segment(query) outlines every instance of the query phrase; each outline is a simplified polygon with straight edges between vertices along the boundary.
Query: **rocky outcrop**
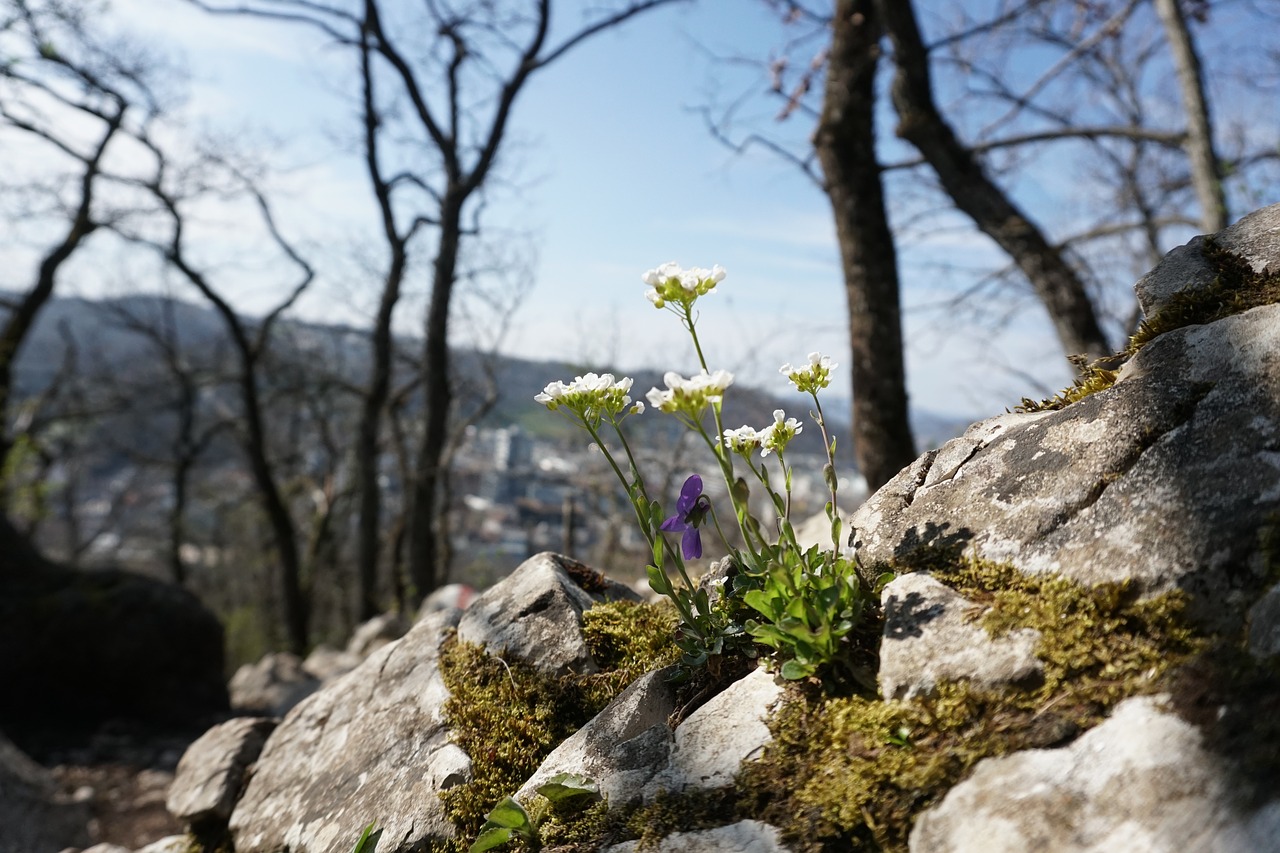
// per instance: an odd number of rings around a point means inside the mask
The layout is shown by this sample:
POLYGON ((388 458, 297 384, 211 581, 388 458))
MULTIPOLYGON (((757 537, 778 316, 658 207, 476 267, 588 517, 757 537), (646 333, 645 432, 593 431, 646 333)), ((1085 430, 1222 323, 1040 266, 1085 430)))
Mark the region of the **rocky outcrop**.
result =
POLYGON ((604 853, 690 853, 786 853, 788 848, 782 845, 778 829, 757 821, 748 820, 713 829, 695 832, 676 832, 665 837, 655 846, 645 846, 636 840, 606 848, 604 853))
MULTIPOLYGON (((1134 286, 1139 305, 1145 316, 1150 317, 1168 305, 1174 294, 1204 290, 1214 282, 1219 272, 1205 256, 1206 237, 1197 236, 1186 244, 1171 251, 1154 270, 1141 278, 1134 286)), ((1249 214, 1212 237, 1218 247, 1243 259, 1257 273, 1280 271, 1280 215, 1274 205, 1249 214)))
POLYGON ((597 668, 579 631, 582 612, 602 600, 637 600, 638 596, 629 587, 606 579, 584 565, 566 558, 543 554, 532 558, 506 579, 488 590, 470 605, 457 628, 460 641, 478 644, 495 653, 505 651, 543 671, 558 674, 570 672, 594 672, 597 668))
POLYGON ((1119 850, 1129 853, 1168 853, 1193 850, 1208 853, 1260 853, 1280 849, 1280 800, 1251 809, 1219 757, 1204 749, 1198 729, 1173 714, 1160 696, 1131 699, 1118 706, 1110 719, 1061 750, 1030 750, 981 763, 972 775, 949 792, 941 804, 920 816, 910 836, 912 853, 1022 853, 1033 850, 1051 850, 1060 853, 1119 850))
POLYGON ((252 764, 258 759, 267 738, 278 722, 271 718, 239 717, 213 727, 192 744, 183 755, 167 795, 166 806, 170 814, 199 834, 215 834, 225 829, 231 813, 243 790, 252 764))
POLYGON ((451 838, 455 830, 445 815, 438 793, 471 779, 471 758, 450 740, 442 708, 449 695, 438 666, 441 643, 457 629, 459 639, 483 644, 491 652, 509 651, 549 673, 595 670, 581 634, 581 612, 607 597, 634 599, 634 593, 567 558, 542 553, 476 599, 468 610, 449 609, 424 617, 403 638, 382 646, 350 673, 326 684, 291 711, 268 739, 249 784, 229 819, 237 853, 266 853, 286 848, 301 853, 347 852, 366 824, 375 820, 383 831, 379 853, 408 853, 432 839, 451 838))
POLYGON ((184 726, 226 711, 228 703, 223 670, 223 634, 218 620, 191 594, 171 584, 116 570, 78 572, 48 565, 41 570, 0 577, 0 684, 22 686, 22 701, 0 702, 0 725, 12 730, 53 727, 91 730, 107 720, 134 719, 157 725, 184 726))
POLYGON ((976 551, 989 559, 1013 561, 1023 572, 1060 574, 1084 584, 1131 581, 1150 594, 1181 588, 1191 593, 1195 615, 1211 628, 1229 628, 1248 605, 1268 560, 1259 533, 1275 523, 1280 489, 1280 305, 1267 305, 1205 325, 1193 325, 1160 335, 1124 364, 1114 385, 1057 411, 1003 415, 975 425, 960 437, 916 461, 873 496, 853 515, 855 549, 862 562, 893 561, 910 564, 927 550, 976 551))
POLYGON ((283 849, 302 851, 347 851, 369 821, 378 821, 384 832, 380 851, 407 850, 423 838, 448 838, 453 830, 443 813, 437 792, 469 778, 470 758, 449 741, 441 708, 448 694, 436 664, 441 642, 458 621, 457 611, 421 621, 403 639, 382 647, 351 672, 331 682, 292 709, 267 741, 250 782, 231 815, 230 827, 238 853, 271 853, 283 849))
MULTIPOLYGON (((761 668, 729 684, 674 726, 690 705, 660 670, 641 677, 548 755, 515 795, 528 806, 540 785, 563 773, 588 777, 611 806, 661 809, 678 802, 715 803, 715 822, 699 814, 682 826, 724 826, 670 834, 653 848, 631 841, 602 850, 782 852, 811 825, 869 845, 883 836, 918 853, 981 853, 1023 850, 1280 853, 1279 726, 1280 585, 1273 585, 1280 530, 1280 304, 1259 304, 1162 331, 1127 359, 1112 384, 1059 409, 995 416, 915 461, 853 514, 850 546, 866 568, 889 563, 901 574, 883 589, 884 626, 878 671, 881 695, 830 696, 813 682, 788 690, 761 668), (804 799, 787 800, 792 774, 809 772, 804 799), (1018 620, 1050 597, 1065 608, 1018 620), (882 791, 891 808, 856 797, 882 791), (801 760, 769 765, 785 749, 801 760), (803 735, 819 732, 809 755, 803 735)), ((449 635, 519 659, 550 676, 596 675, 600 669, 581 630, 584 612, 603 599, 634 596, 567 558, 540 554, 476 600, 465 616, 455 609, 432 615, 296 706, 269 739, 229 823, 239 852, 345 853, 367 822, 383 827, 381 853, 406 853, 453 834, 437 796, 483 767, 451 740, 441 707, 449 695, 437 663, 449 635)), ((1138 284, 1148 312, 1186 303, 1178 292, 1218 287, 1214 265, 1195 240, 1138 284)), ((1253 215, 1217 237, 1214 245, 1238 253, 1253 271, 1280 271, 1280 205, 1253 215)))

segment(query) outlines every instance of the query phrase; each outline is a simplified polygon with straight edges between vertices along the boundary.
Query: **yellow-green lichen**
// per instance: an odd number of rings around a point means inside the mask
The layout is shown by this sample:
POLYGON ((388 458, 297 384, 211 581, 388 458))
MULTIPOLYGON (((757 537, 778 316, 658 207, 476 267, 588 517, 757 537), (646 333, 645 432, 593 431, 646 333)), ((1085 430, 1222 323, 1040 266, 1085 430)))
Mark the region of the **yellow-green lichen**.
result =
POLYGON ((1019 413, 1057 410, 1113 386, 1120 372, 1114 367, 1128 360, 1149 342, 1168 332, 1191 325, 1205 324, 1264 305, 1280 302, 1280 269, 1256 273, 1248 262, 1217 244, 1212 238, 1206 238, 1201 252, 1217 272, 1214 281, 1205 288, 1184 290, 1173 294, 1162 308, 1141 324, 1124 349, 1114 356, 1083 367, 1071 386, 1044 400, 1038 401, 1025 398, 1013 409, 1019 413))
MULTIPOLYGON (((673 642, 671 609, 661 605, 612 602, 585 611, 583 618, 584 638, 601 671, 593 674, 548 676, 517 660, 489 654, 480 646, 449 639, 441 649, 440 670, 451 695, 444 709, 454 740, 472 759, 473 781, 441 792, 446 812, 459 831, 457 841, 440 849, 464 851, 477 834, 486 814, 499 800, 514 793, 557 745, 587 722, 636 677, 670 663, 679 654, 673 642)), ((578 817, 590 817, 589 810, 578 817)))
POLYGON ((937 801, 981 759, 1023 749, 1059 745, 1101 721, 1111 707, 1128 696, 1154 692, 1169 684, 1169 671, 1192 656, 1201 646, 1183 621, 1183 598, 1177 592, 1141 601, 1124 585, 1086 587, 1061 578, 1028 576, 1007 565, 972 559, 936 563, 936 576, 989 607, 983 622, 995 633, 1026 627, 1042 631, 1037 653, 1044 665, 1044 681, 1034 686, 985 691, 965 683, 942 683, 931 697, 907 702, 885 702, 874 696, 825 697, 816 692, 794 692, 772 722, 775 739, 760 761, 745 765, 739 778, 740 810, 781 827, 788 844, 797 851, 904 850, 914 816, 937 801))

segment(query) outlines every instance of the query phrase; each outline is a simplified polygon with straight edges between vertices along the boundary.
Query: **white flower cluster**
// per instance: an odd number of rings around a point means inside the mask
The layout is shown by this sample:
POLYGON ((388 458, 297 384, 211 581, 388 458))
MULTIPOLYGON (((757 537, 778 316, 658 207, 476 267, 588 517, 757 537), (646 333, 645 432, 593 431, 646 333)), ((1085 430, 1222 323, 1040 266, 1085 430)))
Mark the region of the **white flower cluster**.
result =
POLYGON ((748 426, 725 430, 722 437, 723 445, 732 451, 748 457, 756 448, 761 449, 761 456, 767 456, 771 452, 783 452, 790 441, 804 429, 796 418, 786 418, 783 409, 773 411, 774 423, 758 431, 748 426))
POLYGON ((667 390, 653 388, 646 395, 651 406, 666 413, 683 412, 697 418, 708 404, 721 402, 725 391, 733 381, 733 375, 726 370, 718 370, 712 373, 702 372, 687 379, 674 372, 669 372, 664 375, 664 382, 667 386, 667 390))
POLYGON ((726 429, 723 433, 723 445, 731 451, 747 457, 761 446, 761 440, 760 433, 752 427, 745 425, 738 429, 726 429))
POLYGON ((643 411, 644 403, 636 402, 633 406, 629 393, 634 381, 629 377, 615 380, 614 374, 602 374, 588 373, 577 377, 569 384, 559 381, 550 383, 534 399, 552 411, 563 407, 592 425, 598 424, 603 416, 615 417, 627 411, 637 414, 643 411))
POLYGON ((784 411, 780 409, 773 412, 775 422, 759 432, 762 447, 761 456, 767 456, 772 450, 781 453, 792 439, 802 432, 802 427, 795 417, 784 419, 784 411))
POLYGON ((785 364, 781 367, 779 372, 787 376, 790 381, 803 393, 815 393, 819 390, 828 387, 830 382, 830 373, 839 365, 832 361, 830 357, 817 352, 813 352, 808 355, 809 364, 795 369, 791 364, 785 364))
POLYGON ((663 308, 669 301, 686 307, 691 306, 697 298, 714 290, 717 283, 724 279, 726 272, 721 266, 715 265, 710 270, 698 267, 683 269, 675 262, 669 262, 643 273, 642 280, 651 287, 644 295, 656 308, 663 308))

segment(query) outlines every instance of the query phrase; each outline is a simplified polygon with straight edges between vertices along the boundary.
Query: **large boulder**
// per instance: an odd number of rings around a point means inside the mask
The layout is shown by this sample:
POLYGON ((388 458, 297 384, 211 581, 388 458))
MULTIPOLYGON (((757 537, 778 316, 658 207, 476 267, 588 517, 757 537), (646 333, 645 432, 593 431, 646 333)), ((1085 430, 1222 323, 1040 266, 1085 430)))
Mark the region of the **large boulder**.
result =
MULTIPOLYGON (((851 543, 863 565, 891 563, 905 570, 980 559, 1008 563, 1025 576, 1056 576, 1146 599, 1172 592, 1186 601, 1190 624, 1209 649, 1163 685, 1172 695, 1134 697, 1113 708, 1109 719, 1060 748, 1028 750, 982 761, 936 805, 917 814, 909 841, 913 853, 1012 851, 1280 851, 1280 803, 1274 785, 1280 734, 1270 721, 1280 689, 1274 673, 1280 634, 1280 586, 1274 587, 1280 508, 1280 304, 1241 298, 1236 313, 1205 314, 1180 327, 1158 312, 1188 312, 1188 294, 1220 287, 1227 278, 1273 293, 1280 264, 1279 205, 1255 213, 1210 241, 1199 238, 1166 258, 1136 289, 1158 333, 1120 365, 1112 384, 1058 408, 995 416, 916 460, 854 513, 851 543), (1248 282, 1221 249, 1234 253, 1271 282, 1248 282), (1235 657, 1242 648, 1252 653, 1256 664, 1235 657)), ((1036 678, 1025 653, 1040 650, 1035 631, 991 633, 984 624, 985 603, 967 600, 926 574, 902 575, 885 589, 886 625, 879 678, 887 698, 926 695, 941 681, 962 681, 1001 691, 1036 678)), ((1096 631, 1084 615, 1065 613, 1044 632, 1096 631)), ((1214 307, 1238 301, 1217 295, 1214 307)))
POLYGON ((466 612, 450 608, 422 618, 401 638, 381 646, 351 672, 327 683, 291 710, 268 739, 246 789, 231 815, 230 828, 237 853, 270 853, 284 848, 299 853, 347 853, 365 825, 375 821, 383 831, 379 853, 406 853, 455 834, 438 794, 472 779, 471 756, 451 741, 443 710, 449 694, 438 665, 442 643, 456 632, 459 639, 484 645, 491 653, 510 652, 548 674, 596 671, 581 632, 582 611, 608 598, 636 598, 628 588, 606 580, 575 561, 552 554, 541 554, 527 560, 508 577, 479 596, 466 612))
POLYGON ((237 853, 271 853, 283 849, 316 853, 348 850, 368 823, 375 820, 385 830, 380 850, 408 850, 421 839, 449 837, 453 833, 438 797, 440 790, 470 779, 470 758, 449 740, 442 709, 448 693, 437 666, 440 645, 457 623, 457 610, 420 621, 403 639, 382 647, 353 671, 332 681, 293 708, 268 739, 253 774, 229 821, 237 853))
POLYGON ((0 701, 0 723, 16 736, 25 729, 61 727, 91 729, 108 720, 129 719, 178 728, 226 711, 228 702, 224 677, 223 634, 218 620, 192 594, 176 586, 118 570, 80 572, 46 565, 41 570, 0 575, 0 684, 21 688, 21 701, 0 701))
MULTIPOLYGON (((1194 615, 1210 628, 1238 626, 1240 611, 1252 601, 1269 559, 1265 531, 1275 524, 1280 489, 1280 304, 1259 307, 1203 325, 1190 325, 1158 336, 1123 365, 1113 386, 1058 410, 1000 416, 974 425, 962 436, 919 458, 867 501, 853 516, 855 551, 864 564, 888 560, 909 564, 927 550, 976 551, 988 559, 1011 561, 1027 573, 1056 573, 1085 584, 1128 581, 1152 595, 1180 587, 1191 595, 1194 615)), ((1267 209, 1273 221, 1280 221, 1279 206, 1267 209)))

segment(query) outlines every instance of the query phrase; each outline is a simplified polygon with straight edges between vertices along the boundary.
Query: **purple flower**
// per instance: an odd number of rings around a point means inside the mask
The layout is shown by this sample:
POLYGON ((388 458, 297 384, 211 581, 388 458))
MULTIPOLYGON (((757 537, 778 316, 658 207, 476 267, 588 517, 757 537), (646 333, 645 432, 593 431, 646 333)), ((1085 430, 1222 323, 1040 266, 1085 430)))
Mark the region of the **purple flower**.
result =
POLYGON ((683 533, 681 545, 683 557, 687 559, 699 559, 702 555, 702 545, 698 526, 702 523, 710 509, 710 500, 702 494, 703 488, 701 477, 694 473, 684 483, 676 505, 677 512, 662 523, 659 529, 663 531, 683 533))

